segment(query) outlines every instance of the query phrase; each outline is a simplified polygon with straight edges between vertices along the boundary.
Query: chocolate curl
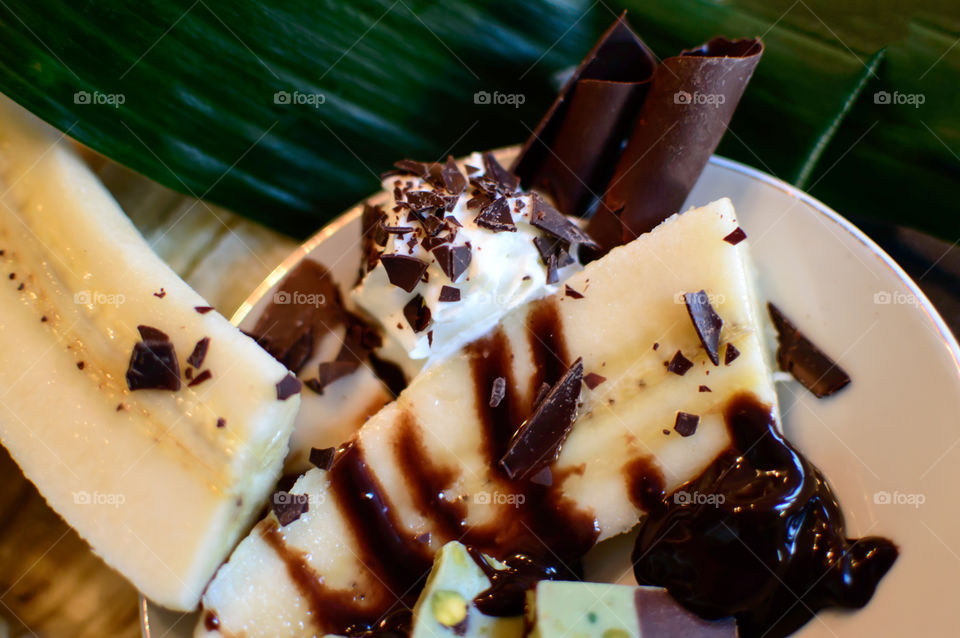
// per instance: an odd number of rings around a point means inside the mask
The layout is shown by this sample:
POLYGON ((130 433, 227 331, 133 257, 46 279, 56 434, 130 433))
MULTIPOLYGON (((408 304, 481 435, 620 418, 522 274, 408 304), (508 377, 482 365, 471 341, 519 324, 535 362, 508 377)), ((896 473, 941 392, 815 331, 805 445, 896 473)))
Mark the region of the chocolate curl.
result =
POLYGON ((627 24, 623 13, 607 31, 581 63, 526 143, 510 170, 520 178, 524 188, 535 188, 549 195, 559 210, 567 214, 583 216, 593 207, 604 191, 656 67, 654 56, 627 24))
POLYGON ((589 222, 588 231, 606 251, 651 230, 669 216, 679 210, 726 130, 744 90, 763 52, 763 43, 758 39, 744 39, 733 41, 717 37, 698 48, 685 51, 678 56, 666 59, 656 71, 625 149, 620 157, 601 204, 589 222))

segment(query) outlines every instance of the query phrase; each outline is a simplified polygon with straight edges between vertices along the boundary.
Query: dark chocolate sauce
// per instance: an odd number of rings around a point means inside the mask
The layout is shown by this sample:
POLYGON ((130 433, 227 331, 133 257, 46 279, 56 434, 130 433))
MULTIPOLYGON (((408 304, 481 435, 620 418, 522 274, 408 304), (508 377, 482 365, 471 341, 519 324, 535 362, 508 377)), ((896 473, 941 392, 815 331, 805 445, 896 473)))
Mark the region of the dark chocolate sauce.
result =
POLYGON ((778 638, 788 635, 809 621, 817 611, 827 607, 861 608, 870 600, 878 583, 898 557, 898 549, 891 541, 875 536, 852 540, 844 536, 844 519, 838 503, 822 474, 776 430, 772 409, 748 393, 733 398, 724 412, 732 443, 699 477, 675 491, 714 498, 664 499, 654 507, 640 529, 633 556, 635 575, 639 583, 666 587, 678 602, 705 618, 736 617, 742 638, 778 638))
POLYGON ((213 631, 219 629, 220 623, 219 618, 215 612, 211 611, 207 611, 204 617, 204 626, 207 631, 213 631))
POLYGON ((505 569, 495 569, 475 547, 469 546, 468 551, 473 559, 491 581, 491 586, 476 597, 473 602, 480 612, 489 616, 506 617, 523 615, 527 591, 535 586, 538 581, 559 579, 568 580, 582 580, 582 573, 578 563, 575 569, 569 569, 553 561, 547 562, 522 554, 516 554, 504 560, 505 569))

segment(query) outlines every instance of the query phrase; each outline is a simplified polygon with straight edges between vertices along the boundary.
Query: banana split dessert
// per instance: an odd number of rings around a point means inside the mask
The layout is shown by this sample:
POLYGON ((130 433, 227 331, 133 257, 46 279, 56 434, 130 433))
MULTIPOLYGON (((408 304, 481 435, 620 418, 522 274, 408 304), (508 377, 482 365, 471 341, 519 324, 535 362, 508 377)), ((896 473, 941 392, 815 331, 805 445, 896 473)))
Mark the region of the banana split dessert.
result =
POLYGON ((589 53, 520 151, 484 152, 435 162, 399 160, 341 237, 357 240, 355 280, 337 282, 326 265, 307 257, 289 271, 241 331, 227 323, 150 252, 116 205, 67 150, 58 148, 38 165, 52 188, 33 190, 26 163, 38 157, 50 134, 12 109, 3 110, 1 178, 10 186, 0 234, 0 262, 11 272, 0 335, 21 365, 5 367, 5 386, 24 389, 2 401, 0 439, 55 509, 153 602, 178 610, 201 608, 194 635, 207 638, 334 636, 553 638, 783 637, 801 628, 822 608, 863 608, 899 555, 895 543, 881 537, 847 538, 840 506, 823 474, 785 438, 774 381, 776 366, 822 399, 841 392, 852 379, 756 288, 749 239, 729 198, 682 210, 687 196, 722 136, 764 48, 759 39, 717 39, 659 62, 620 16, 589 53), (636 533, 632 553, 621 558, 631 584, 584 582, 583 560, 594 548, 628 532, 636 533), (57 247, 49 216, 62 216, 61 230, 79 222, 95 250, 43 259, 44 242, 57 247), (94 517, 69 493, 79 488, 93 495, 123 493, 135 503, 94 517), (713 105, 675 99, 678 92, 723 94, 713 105), (91 280, 99 286, 89 303, 69 303, 91 280), (123 296, 120 304, 103 303, 103 290, 123 296))

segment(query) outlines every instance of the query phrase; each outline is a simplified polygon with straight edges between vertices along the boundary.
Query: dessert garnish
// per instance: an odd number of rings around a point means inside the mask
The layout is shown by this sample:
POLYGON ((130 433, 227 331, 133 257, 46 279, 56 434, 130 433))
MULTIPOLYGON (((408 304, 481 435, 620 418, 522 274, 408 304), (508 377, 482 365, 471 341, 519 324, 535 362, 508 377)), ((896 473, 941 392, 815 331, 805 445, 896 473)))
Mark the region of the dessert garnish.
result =
POLYGON ((700 421, 700 416, 680 411, 677 413, 674 426, 674 430, 683 437, 687 437, 692 435, 695 433, 700 421))
POLYGON ((589 389, 593 390, 601 384, 608 380, 603 376, 594 372, 589 372, 584 377, 584 382, 588 387, 589 389))
POLYGON ((713 308, 705 289, 695 293, 684 293, 684 301, 691 320, 704 348, 714 365, 719 365, 719 351, 720 335, 723 324, 722 320, 713 308))
POLYGON ((329 470, 332 465, 336 453, 336 449, 332 447, 320 449, 316 448, 311 449, 309 457, 310 462, 316 467, 325 471, 329 470))
POLYGON ((726 344, 724 359, 724 365, 729 365, 739 357, 740 353, 734 345, 730 343, 726 344))
POLYGON ((777 331, 779 344, 775 357, 781 370, 788 372, 798 381, 818 398, 825 398, 846 387, 851 381, 849 375, 834 361, 808 338, 772 303, 768 303, 770 316, 777 331))
POLYGON ((301 515, 309 511, 309 501, 304 495, 298 494, 292 494, 285 491, 279 491, 274 494, 271 504, 271 508, 282 528, 299 519, 301 515))
POLYGON ((138 329, 142 339, 134 345, 126 374, 127 386, 131 391, 153 389, 177 391, 181 388, 180 371, 174 346, 170 341, 168 335, 157 329, 141 324, 138 329))
POLYGON ((668 371, 681 376, 685 375, 693 366, 693 362, 688 359, 682 354, 681 350, 677 350, 675 354, 669 362, 667 366, 668 371))
POLYGON ((210 341, 210 337, 204 337, 196 343, 193 350, 187 360, 187 363, 198 370, 201 366, 206 356, 210 341))
POLYGON ((745 239, 746 239, 746 235, 742 228, 738 227, 729 234, 722 239, 732 245, 736 245, 745 239))
POLYGON ((295 395, 299 394, 302 384, 296 377, 291 374, 288 374, 276 384, 276 388, 277 400, 284 401, 295 395))

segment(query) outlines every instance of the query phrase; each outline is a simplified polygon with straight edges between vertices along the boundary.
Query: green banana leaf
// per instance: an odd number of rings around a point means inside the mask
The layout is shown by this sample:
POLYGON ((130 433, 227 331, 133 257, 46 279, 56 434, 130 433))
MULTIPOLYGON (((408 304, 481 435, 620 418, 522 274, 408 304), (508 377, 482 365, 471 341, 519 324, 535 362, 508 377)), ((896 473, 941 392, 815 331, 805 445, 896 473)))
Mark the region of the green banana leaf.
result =
MULTIPOLYGON (((108 0, 56 4, 9 0, 0 4, 0 90, 88 146, 178 191, 210 200, 286 233, 302 237, 377 187, 377 175, 402 156, 429 159, 523 141, 553 98, 562 72, 577 62, 621 9, 629 9, 630 20, 659 56, 666 57, 720 33, 730 36, 764 36, 767 52, 719 151, 821 193, 847 213, 870 213, 871 201, 855 202, 833 183, 834 176, 878 169, 894 174, 913 155, 890 153, 883 144, 861 144, 836 163, 838 134, 849 136, 868 117, 858 110, 884 69, 882 45, 897 34, 861 34, 856 21, 829 18, 839 10, 825 2, 769 4, 742 0, 720 4, 698 0, 594 2, 584 0, 472 1, 384 0, 248 0, 228 4, 196 0, 132 3, 108 0), (481 91, 502 97, 484 104, 481 91)), ((928 187, 919 200, 957 189, 956 165, 947 148, 926 144, 915 148, 928 187)), ((960 233, 957 216, 893 215, 894 219, 949 235, 960 233)), ((923 120, 936 129, 957 129, 957 110, 937 107, 923 120)), ((907 122, 899 134, 892 126, 887 144, 898 143, 916 122, 907 122)))

